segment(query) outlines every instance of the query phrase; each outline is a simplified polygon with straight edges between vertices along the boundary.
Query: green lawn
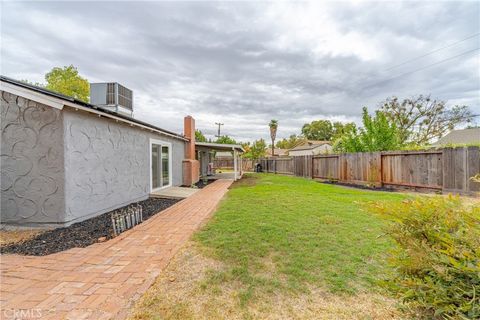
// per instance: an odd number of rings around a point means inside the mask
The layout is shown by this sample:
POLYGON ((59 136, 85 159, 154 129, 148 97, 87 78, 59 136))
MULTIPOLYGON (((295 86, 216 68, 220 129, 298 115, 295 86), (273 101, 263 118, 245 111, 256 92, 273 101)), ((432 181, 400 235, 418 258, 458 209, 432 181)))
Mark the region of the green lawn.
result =
POLYGON ((334 293, 352 293, 377 289, 376 282, 385 271, 385 254, 393 244, 387 236, 382 236, 382 226, 384 222, 372 214, 362 210, 362 203, 369 201, 401 201, 406 195, 385 192, 369 191, 324 184, 300 178, 269 174, 249 174, 234 185, 211 220, 194 238, 204 250, 204 253, 222 261, 228 266, 226 271, 212 271, 202 287, 207 288, 230 282, 241 283, 244 289, 239 295, 242 304, 246 303, 259 292, 273 293, 277 290, 304 291, 311 285, 323 287, 334 293))

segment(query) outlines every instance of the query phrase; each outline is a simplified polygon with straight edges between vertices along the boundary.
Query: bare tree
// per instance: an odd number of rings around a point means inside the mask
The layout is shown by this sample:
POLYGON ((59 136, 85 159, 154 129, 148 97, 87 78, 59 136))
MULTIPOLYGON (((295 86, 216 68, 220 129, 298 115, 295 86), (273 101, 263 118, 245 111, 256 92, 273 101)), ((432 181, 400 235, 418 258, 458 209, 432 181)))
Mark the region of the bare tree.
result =
POLYGON ((460 124, 470 122, 475 117, 467 106, 455 106, 451 108, 446 108, 446 102, 440 100, 432 99, 428 96, 421 95, 417 97, 401 101, 395 96, 388 99, 382 103, 381 109, 386 115, 389 120, 394 122, 399 130, 399 138, 401 144, 412 143, 422 145, 429 143, 436 138, 440 138, 460 124))

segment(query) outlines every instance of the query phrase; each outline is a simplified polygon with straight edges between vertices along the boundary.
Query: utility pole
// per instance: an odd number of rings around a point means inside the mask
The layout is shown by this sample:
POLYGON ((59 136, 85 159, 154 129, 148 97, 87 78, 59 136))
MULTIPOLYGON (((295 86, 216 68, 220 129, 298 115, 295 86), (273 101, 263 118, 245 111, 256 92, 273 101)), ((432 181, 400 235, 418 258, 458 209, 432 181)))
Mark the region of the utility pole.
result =
POLYGON ((225 124, 223 123, 216 122, 215 124, 218 126, 218 134, 215 136, 218 138, 222 137, 221 136, 220 134, 221 130, 221 126, 225 124))

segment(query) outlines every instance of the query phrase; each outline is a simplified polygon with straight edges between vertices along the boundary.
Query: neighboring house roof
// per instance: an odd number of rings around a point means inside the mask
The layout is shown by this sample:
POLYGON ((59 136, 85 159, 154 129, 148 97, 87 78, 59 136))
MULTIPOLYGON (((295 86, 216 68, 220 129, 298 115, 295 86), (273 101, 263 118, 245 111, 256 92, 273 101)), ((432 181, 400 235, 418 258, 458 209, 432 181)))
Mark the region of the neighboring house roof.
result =
POLYGON ((326 144, 331 145, 331 142, 329 141, 321 141, 309 140, 297 146, 292 149, 289 150, 291 151, 310 150, 314 149, 318 147, 326 144))
POLYGON ((21 95, 21 90, 27 90, 33 92, 32 96, 26 98, 54 107, 58 109, 62 109, 64 105, 71 107, 80 109, 98 114, 110 118, 129 123, 130 124, 148 128, 166 135, 186 141, 188 141, 188 139, 182 135, 166 130, 126 115, 120 114, 86 102, 67 96, 51 91, 47 89, 22 82, 0 75, 1 86, 0 89, 17 95, 21 95), (42 96, 47 96, 47 99, 40 97, 42 96), (11 85, 15 86, 12 89, 11 85), (48 99, 49 97, 53 99, 48 99))
MULTIPOLYGON (((275 156, 283 156, 288 154, 288 149, 286 149, 274 148, 274 152, 275 156)), ((267 148, 266 151, 266 155, 268 156, 272 156, 272 150, 271 148, 267 148)))
POLYGON ((469 128, 471 129, 453 130, 445 136, 441 138, 436 142, 431 145, 438 146, 450 144, 465 144, 480 143, 480 128, 469 128))
POLYGON ((238 144, 220 144, 216 143, 200 142, 196 142, 195 144, 196 146, 205 147, 213 150, 222 151, 231 151, 235 150, 237 151, 244 152, 244 150, 242 146, 238 144))

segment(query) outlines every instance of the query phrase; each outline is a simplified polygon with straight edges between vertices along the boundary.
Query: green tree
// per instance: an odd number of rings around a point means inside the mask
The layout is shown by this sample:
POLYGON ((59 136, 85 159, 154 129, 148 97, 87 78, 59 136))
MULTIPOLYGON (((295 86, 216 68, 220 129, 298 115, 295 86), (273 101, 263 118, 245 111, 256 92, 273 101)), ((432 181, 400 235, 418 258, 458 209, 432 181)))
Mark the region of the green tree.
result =
POLYGON ((270 134, 271 139, 272 143, 271 145, 272 151, 272 156, 276 155, 274 153, 276 135, 278 127, 278 120, 276 120, 272 119, 269 124, 270 134))
POLYGON ((344 134, 334 146, 336 151, 351 152, 365 152, 380 151, 395 150, 401 148, 402 145, 399 140, 399 131, 395 123, 390 121, 389 120, 384 112, 377 110, 373 117, 369 114, 367 108, 364 106, 362 119, 363 127, 357 130, 357 127, 352 127, 348 132, 344 134))
POLYGON ((315 120, 308 124, 304 124, 302 128, 302 134, 309 140, 322 140, 329 141, 333 134, 333 126, 330 120, 315 120))
POLYGON ((351 122, 344 123, 340 122, 334 122, 333 125, 333 132, 332 136, 331 141, 335 141, 346 133, 351 131, 352 129, 356 127, 355 123, 351 122))
POLYGON ((266 147, 267 147, 266 143, 264 139, 260 139, 254 141, 251 146, 249 144, 248 149, 244 147, 246 151, 244 155, 245 158, 252 159, 258 159, 266 156, 266 147))
POLYGON ((215 143, 224 144, 237 144, 237 142, 232 138, 227 135, 224 135, 220 137, 215 141, 215 143))
POLYGON ((207 140, 205 136, 203 135, 202 131, 201 131, 197 129, 196 131, 195 129, 195 140, 198 142, 207 142, 207 140))
POLYGON ((434 139, 440 138, 460 124, 468 123, 473 120, 474 116, 467 106, 460 106, 456 105, 451 108, 447 108, 445 101, 433 99, 428 96, 420 95, 417 97, 401 101, 395 96, 387 99, 383 102, 380 110, 385 113, 388 119, 396 124, 399 134, 400 143, 407 144, 426 145, 434 139))
POLYGON ((70 65, 62 68, 58 67, 54 67, 51 71, 46 74, 45 77, 46 83, 45 88, 65 95, 71 97, 87 102, 89 101, 89 84, 88 80, 80 76, 76 67, 70 65))
POLYGON ((282 149, 291 149, 300 144, 304 142, 305 142, 306 139, 304 137, 293 134, 288 138, 289 139, 284 138, 276 143, 276 147, 282 149))
POLYGON ((347 123, 338 122, 332 122, 329 120, 315 120, 310 123, 304 124, 302 128, 302 132, 303 136, 309 140, 333 141, 339 138, 350 129, 355 125, 351 122, 347 123))

